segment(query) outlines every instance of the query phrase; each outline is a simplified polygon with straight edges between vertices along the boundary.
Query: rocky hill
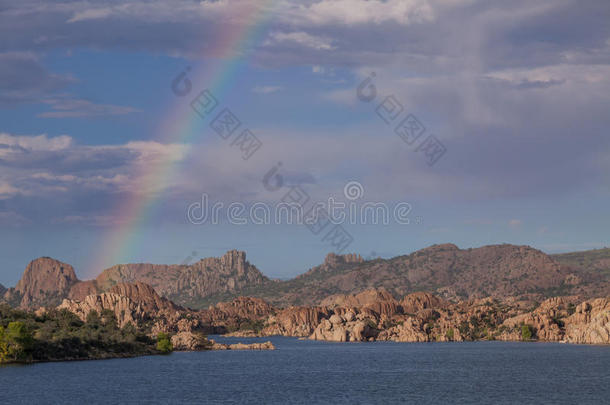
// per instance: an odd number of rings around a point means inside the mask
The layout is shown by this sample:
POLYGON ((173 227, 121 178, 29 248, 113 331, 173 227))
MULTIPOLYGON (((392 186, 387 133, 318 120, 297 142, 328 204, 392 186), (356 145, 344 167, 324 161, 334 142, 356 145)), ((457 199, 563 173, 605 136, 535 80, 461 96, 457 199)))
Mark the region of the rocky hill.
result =
POLYGON ((610 276, 610 248, 603 248, 601 249, 596 249, 592 250, 566 253, 550 255, 553 259, 562 264, 585 270, 592 270, 603 273, 607 276, 610 276))
MULTIPOLYGON (((602 280, 592 272, 578 267, 561 265, 545 253, 527 246, 503 245, 494 245, 471 249, 460 249, 451 243, 431 246, 408 255, 387 259, 365 261, 353 255, 346 256, 328 255, 324 263, 291 280, 247 288, 238 293, 244 295, 260 297, 277 306, 300 305, 314 305, 332 294, 354 294, 370 288, 384 288, 396 297, 418 291, 430 291, 447 299, 458 300, 487 297, 527 296, 539 300, 558 295, 576 294, 586 298, 610 295, 610 282, 602 280)), ((233 297, 224 295, 209 299, 226 300, 233 297)))
POLYGON ((577 277, 573 280, 573 284, 582 284, 582 278, 586 280, 584 291, 581 292, 581 288, 577 287, 573 289, 575 293, 594 296, 603 296, 608 295, 608 285, 610 282, 610 248, 551 255, 550 257, 577 277))

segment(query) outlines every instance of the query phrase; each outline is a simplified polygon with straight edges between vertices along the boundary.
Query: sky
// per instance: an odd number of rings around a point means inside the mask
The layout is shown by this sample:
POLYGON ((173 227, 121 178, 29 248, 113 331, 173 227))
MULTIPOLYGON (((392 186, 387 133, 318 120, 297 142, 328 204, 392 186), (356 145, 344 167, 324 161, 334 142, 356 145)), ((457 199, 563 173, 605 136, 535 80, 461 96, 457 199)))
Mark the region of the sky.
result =
POLYGON ((14 286, 30 259, 48 255, 73 265, 81 279, 92 278, 109 265, 129 262, 186 263, 234 249, 246 250, 249 261, 270 277, 288 279, 322 262, 329 251, 356 252, 367 258, 399 256, 436 243, 454 243, 463 248, 501 243, 526 244, 550 253, 610 247, 610 113, 610 2, 565 0, 515 1, 444 0, 192 1, 0 1, 0 284, 14 286), (205 194, 210 202, 245 205, 247 212, 256 203, 274 207, 297 189, 314 201, 385 204, 391 212, 397 205, 408 206, 408 221, 374 224, 351 220, 316 231, 300 223, 238 224, 225 218, 216 223, 197 223, 191 216, 205 194), (227 110, 239 125, 234 134, 217 129, 227 110), (347 242, 336 246, 327 231, 340 228, 347 242), (406 134, 399 129, 410 116, 420 129, 406 134), (357 197, 347 193, 348 185, 356 186, 357 197))

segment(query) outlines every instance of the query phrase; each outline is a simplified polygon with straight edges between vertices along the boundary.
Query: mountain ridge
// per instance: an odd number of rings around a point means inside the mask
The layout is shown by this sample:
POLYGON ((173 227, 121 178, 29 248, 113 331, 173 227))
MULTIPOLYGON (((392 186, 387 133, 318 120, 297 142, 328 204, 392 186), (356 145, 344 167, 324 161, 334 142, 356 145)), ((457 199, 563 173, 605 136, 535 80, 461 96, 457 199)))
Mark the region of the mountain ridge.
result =
POLYGON ((610 271, 601 271, 606 259, 605 251, 595 262, 597 267, 588 267, 574 258, 587 257, 587 251, 566 254, 573 256, 549 255, 528 246, 504 244, 462 249, 453 244, 437 244, 408 254, 386 259, 365 260, 357 254, 338 255, 330 252, 322 263, 291 279, 283 281, 270 279, 246 260, 246 253, 233 250, 218 258, 204 258, 190 265, 169 265, 142 263, 116 265, 104 270, 93 280, 82 281, 77 278, 71 265, 49 258, 41 258, 30 262, 16 288, 11 288, 3 294, 5 301, 24 307, 56 305, 64 298, 80 300, 89 295, 108 291, 116 284, 139 282, 148 284, 161 295, 183 306, 202 308, 242 296, 261 298, 276 306, 315 305, 329 296, 339 294, 355 294, 371 288, 384 288, 395 296, 421 291, 430 291, 445 299, 459 300, 472 298, 518 296, 540 300, 555 295, 578 295, 586 298, 610 294, 610 271), (36 294, 36 289, 44 285, 43 294, 36 294))

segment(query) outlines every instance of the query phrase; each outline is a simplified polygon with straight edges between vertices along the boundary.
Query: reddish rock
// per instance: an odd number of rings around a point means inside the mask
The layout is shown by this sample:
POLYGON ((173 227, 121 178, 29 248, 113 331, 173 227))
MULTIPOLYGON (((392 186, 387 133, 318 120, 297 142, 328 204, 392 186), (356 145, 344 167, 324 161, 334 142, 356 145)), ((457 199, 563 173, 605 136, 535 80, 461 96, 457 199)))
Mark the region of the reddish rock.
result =
POLYGON ((583 302, 576 307, 574 314, 567 318, 565 322, 566 324, 565 341, 569 343, 604 344, 610 343, 610 298, 600 298, 583 302))
POLYGON ((291 307, 280 311, 275 315, 270 316, 266 322, 267 326, 263 330, 263 335, 301 336, 299 337, 309 336, 312 332, 319 324, 321 320, 329 315, 328 309, 319 307, 291 307))
POLYGON ((151 318, 153 314, 147 314, 140 305, 136 303, 127 297, 112 293, 103 293, 98 295, 91 295, 80 301, 66 299, 56 308, 61 309, 66 309, 78 316, 84 322, 91 311, 96 311, 99 315, 105 310, 110 310, 115 314, 119 328, 131 323, 134 325, 140 325, 142 321, 151 318))
POLYGON ((178 303, 187 302, 193 298, 202 298, 217 294, 236 292, 242 288, 255 286, 270 281, 256 267, 247 262, 245 253, 233 249, 220 258, 205 258, 191 265, 159 265, 142 263, 117 265, 103 271, 96 279, 97 283, 101 290, 107 290, 117 283, 126 282, 132 283, 139 281, 151 285, 160 295, 177 300, 178 303))
POLYGON ((154 288, 147 284, 140 282, 136 282, 134 283, 121 283, 112 287, 108 292, 123 296, 129 297, 133 301, 141 305, 144 311, 151 313, 162 311, 173 311, 184 310, 167 299, 158 295, 154 289, 154 288))
POLYGON ((238 328, 241 322, 245 320, 256 321, 264 319, 274 311, 273 307, 262 299, 247 297, 239 297, 232 301, 218 304, 206 310, 201 310, 198 315, 202 322, 210 325, 213 327, 219 327, 218 332, 225 330, 238 328))
POLYGON ((70 265, 48 257, 43 257, 30 262, 26 268, 14 291, 21 297, 20 306, 26 308, 34 308, 47 305, 57 305, 68 293, 73 285, 78 282, 74 269, 70 265))
POLYGON ((407 295, 399 302, 405 314, 413 314, 417 313, 423 309, 434 308, 438 309, 446 307, 448 303, 444 300, 443 300, 432 294, 424 292, 418 292, 407 295))
POLYGON ((71 286, 67 299, 79 300, 77 301, 83 300, 87 296, 96 294, 100 292, 97 287, 96 283, 93 279, 88 281, 80 281, 71 286))

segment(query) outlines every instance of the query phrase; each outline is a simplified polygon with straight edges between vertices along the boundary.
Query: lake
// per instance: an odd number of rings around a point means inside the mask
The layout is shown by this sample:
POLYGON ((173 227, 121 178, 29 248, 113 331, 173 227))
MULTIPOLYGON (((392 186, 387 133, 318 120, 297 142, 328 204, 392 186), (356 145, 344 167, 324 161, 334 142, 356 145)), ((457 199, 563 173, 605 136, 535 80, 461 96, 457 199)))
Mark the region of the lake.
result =
POLYGON ((406 403, 566 403, 593 404, 610 403, 610 346, 591 346, 548 343, 488 342, 445 343, 334 343, 299 340, 295 338, 275 337, 269 339, 212 337, 223 342, 248 342, 272 340, 276 347, 276 351, 226 351, 175 353, 168 356, 151 356, 128 359, 34 364, 25 366, 5 366, 0 368, 0 402, 5 403, 204 403, 406 403))

